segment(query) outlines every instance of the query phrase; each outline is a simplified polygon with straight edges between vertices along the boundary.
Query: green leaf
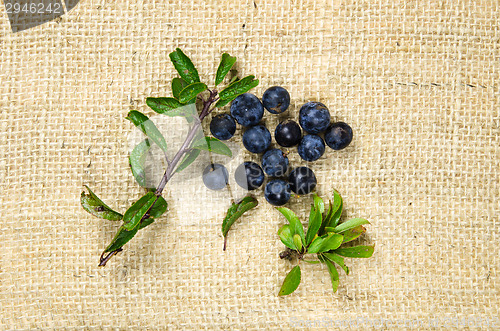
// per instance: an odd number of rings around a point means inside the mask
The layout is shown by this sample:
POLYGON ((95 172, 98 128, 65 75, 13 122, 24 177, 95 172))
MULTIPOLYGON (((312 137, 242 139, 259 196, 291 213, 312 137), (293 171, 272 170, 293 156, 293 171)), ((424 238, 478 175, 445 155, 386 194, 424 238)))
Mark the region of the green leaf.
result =
POLYGON ((354 218, 342 223, 338 225, 334 228, 334 232, 339 233, 345 232, 346 231, 357 227, 364 224, 369 224, 369 221, 366 220, 361 218, 354 218))
POLYGON ((120 249, 123 245, 125 245, 128 241, 134 237, 138 230, 138 228, 134 229, 130 231, 125 228, 123 224, 119 229, 117 233, 109 245, 105 250, 104 252, 113 252, 120 249))
POLYGON ((324 262, 327 266, 330 274, 332 285, 333 291, 334 293, 337 291, 339 284, 339 276, 338 272, 335 267, 335 266, 331 261, 327 259, 323 259, 324 262))
POLYGON ((232 84, 234 82, 239 80, 238 73, 239 72, 235 69, 231 69, 233 70, 230 70, 230 72, 232 76, 229 82, 228 81, 228 85, 232 84))
POLYGON ((326 227, 335 227, 338 223, 340 219, 342 213, 342 209, 343 203, 341 195, 338 192, 334 190, 334 196, 333 205, 331 201, 330 202, 329 210, 323 222, 321 227, 320 232, 326 227))
POLYGON ((129 164, 133 175, 139 185, 146 188, 152 188, 147 186, 146 182, 145 167, 144 168, 147 155, 151 147, 149 140, 145 139, 136 146, 131 152, 129 156, 129 164))
POLYGON ((295 266, 287 275, 284 280, 278 295, 281 296, 288 295, 294 292, 298 287, 300 283, 301 279, 301 271, 299 266, 295 266))
POLYGON ((160 114, 164 114, 170 116, 180 116, 184 113, 182 108, 184 105, 175 98, 165 97, 148 97, 146 99, 146 103, 151 109, 160 114))
POLYGON ((371 257, 374 251, 374 246, 355 246, 353 247, 338 248, 333 252, 335 253, 342 256, 354 258, 367 258, 371 257))
POLYGON ((149 211, 149 217, 155 218, 159 218, 160 217, 167 211, 168 205, 164 198, 162 196, 158 196, 157 200, 149 211))
POLYGON ((287 247, 291 249, 295 250, 296 248, 293 241, 293 237, 289 223, 281 227, 278 232, 278 236, 280 237, 282 243, 287 247))
POLYGON ((231 69, 232 68, 236 61, 236 57, 232 57, 227 53, 223 53, 222 56, 221 61, 217 70, 216 76, 215 83, 216 86, 220 84, 224 79, 231 69))
POLYGON ((199 83, 194 83, 189 85, 183 89, 180 93, 179 97, 179 101, 182 103, 186 103, 192 99, 197 97, 198 94, 208 89, 207 85, 203 83, 197 82, 199 83))
POLYGON ((194 162, 201 152, 201 150, 199 149, 192 149, 185 155, 183 159, 179 165, 176 170, 176 172, 180 172, 186 168, 192 163, 194 162))
POLYGON ((138 230, 142 229, 151 224, 155 221, 154 218, 148 218, 146 219, 141 222, 140 223, 138 227, 138 230))
POLYGON ((319 250, 319 252, 326 252, 339 248, 343 241, 343 235, 332 233, 327 235, 327 237, 322 244, 319 250))
POLYGON ((318 232, 322 222, 322 215, 318 209, 316 208, 316 204, 312 204, 310 213, 309 218, 309 223, 306 235, 306 245, 309 245, 318 232))
POLYGON ((344 232, 343 233, 344 238, 343 243, 349 242, 356 239, 366 231, 366 229, 361 225, 349 230, 348 230, 344 232))
POLYGON ((226 238, 229 230, 236 220, 249 210, 257 206, 258 202, 253 196, 248 196, 244 198, 238 203, 233 203, 231 207, 228 210, 226 216, 223 221, 221 230, 223 235, 225 239, 224 244, 224 251, 226 247, 226 238))
POLYGON ((293 242, 296 250, 300 252, 304 251, 303 250, 302 240, 299 234, 294 234, 293 237, 293 242))
POLYGON ((335 191, 334 194, 334 205, 333 209, 336 210, 332 217, 328 226, 333 226, 333 227, 337 226, 340 220, 343 210, 343 202, 342 198, 339 193, 335 191))
POLYGON ((148 217, 144 217, 149 210, 155 202, 157 200, 157 196, 152 192, 148 192, 148 193, 135 202, 125 213, 123 217, 124 225, 123 225, 126 230, 132 230, 137 227, 140 221, 148 217))
POLYGON ((349 268, 345 265, 343 257, 334 253, 328 253, 324 252, 326 253, 322 253, 323 256, 330 260, 330 261, 335 263, 341 267, 348 276, 349 272, 349 268))
POLYGON ((216 103, 216 107, 222 107, 224 106, 233 100, 238 96, 249 91, 251 89, 255 87, 259 84, 259 81, 254 79, 255 77, 251 75, 232 83, 219 93, 220 100, 216 103))
POLYGON ((169 56, 175 68, 181 77, 189 84, 195 83, 196 82, 200 82, 199 75, 191 60, 178 48, 173 52, 169 54, 169 56))
POLYGON ((299 235, 305 243, 304 231, 303 226, 296 214, 291 210, 285 207, 278 207, 280 208, 276 208, 279 212, 283 214, 288 221, 290 225, 292 231, 292 235, 295 234, 299 234, 299 235))
POLYGON ((194 142, 192 146, 191 147, 192 149, 196 149, 208 151, 219 154, 224 155, 231 157, 232 156, 232 152, 226 144, 217 139, 213 137, 202 137, 202 138, 194 142))
POLYGON ((343 236, 335 233, 328 233, 330 234, 315 238, 309 247, 308 246, 307 253, 320 253, 336 249, 341 245, 343 240, 343 236))
POLYGON ((81 192, 81 204, 84 210, 97 217, 109 220, 116 221, 120 220, 124 217, 119 213, 113 210, 109 207, 102 201, 90 190, 88 186, 84 185, 87 190, 88 190, 89 194, 85 194, 85 192, 81 192))
POLYGON ((155 143, 165 152, 167 151, 167 145, 165 139, 152 121, 145 115, 137 111, 133 110, 128 113, 126 119, 130 121, 144 133, 148 137, 155 143))
POLYGON ((320 212, 318 213, 323 214, 325 209, 325 207, 323 199, 321 198, 316 194, 313 195, 314 207, 320 212))
POLYGON ((189 85, 186 81, 181 78, 176 77, 176 78, 173 79, 171 84, 172 92, 173 95, 175 99, 179 99, 180 92, 187 86, 189 85))

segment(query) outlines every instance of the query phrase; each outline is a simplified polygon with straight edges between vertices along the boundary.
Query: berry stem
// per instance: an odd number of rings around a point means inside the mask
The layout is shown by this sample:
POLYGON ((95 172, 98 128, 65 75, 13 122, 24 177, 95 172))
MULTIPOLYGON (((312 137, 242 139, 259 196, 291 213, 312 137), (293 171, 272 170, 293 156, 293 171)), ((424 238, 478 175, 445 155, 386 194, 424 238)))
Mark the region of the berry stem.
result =
POLYGON ((206 100, 202 98, 203 102, 203 108, 200 114, 198 119, 195 120, 195 122, 189 131, 184 142, 174 157, 169 163, 165 172, 161 180, 155 193, 155 195, 160 196, 162 193, 167 183, 172 177, 174 173, 173 172, 181 158, 190 150, 190 146, 197 133, 199 128, 201 127, 201 123, 203 120, 214 108, 210 109, 211 105, 218 100, 217 95, 217 90, 210 91, 209 97, 206 100))

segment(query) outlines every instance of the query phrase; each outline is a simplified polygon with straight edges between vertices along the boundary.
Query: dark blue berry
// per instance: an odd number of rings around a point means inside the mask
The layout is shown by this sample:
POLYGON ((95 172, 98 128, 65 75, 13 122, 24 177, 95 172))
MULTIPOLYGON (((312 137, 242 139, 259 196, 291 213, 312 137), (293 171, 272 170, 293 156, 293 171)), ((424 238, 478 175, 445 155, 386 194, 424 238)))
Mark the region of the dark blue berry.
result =
POLYGON ((289 185, 285 180, 276 179, 268 182, 266 186, 264 191, 266 200, 271 204, 276 206, 280 206, 285 204, 290 199, 291 193, 289 185))
POLYGON ((287 110, 290 104, 290 96, 287 90, 282 87, 278 86, 273 86, 265 91, 263 95, 262 100, 263 105, 270 113, 274 114, 278 114, 282 113, 287 110))
POLYGON ((284 176, 287 172, 289 161, 287 156, 279 149, 271 149, 264 153, 262 159, 262 163, 263 169, 267 175, 273 177, 277 177, 284 176))
POLYGON ((252 190, 256 189, 262 185, 265 178, 264 173, 261 167, 256 162, 246 161, 238 166, 235 171, 235 179, 237 184, 243 188, 247 190, 252 190))
POLYGON ((335 150, 339 150, 343 149, 348 146, 351 142, 353 138, 353 132, 351 127, 347 124, 343 122, 337 122, 330 125, 327 129, 324 136, 326 144, 331 148, 335 150))
POLYGON ((271 135, 267 128, 262 125, 258 125, 250 128, 245 131, 242 137, 243 144, 247 150, 253 153, 261 153, 267 150, 271 143, 271 135))
POLYGON ((240 95, 232 101, 230 108, 230 112, 233 117, 240 125, 245 126, 252 126, 258 124, 261 119, 263 118, 264 108, 261 102, 255 95, 249 93, 245 93, 240 95))
POLYGON ((291 120, 286 120, 279 123, 276 128, 274 133, 276 142, 281 146, 286 147, 291 147, 297 145, 300 141, 302 137, 302 132, 300 127, 295 121, 291 120))
POLYGON ((210 131, 214 137, 220 140, 227 140, 231 138, 234 134, 236 130, 236 123, 233 117, 228 114, 219 114, 212 119, 210 125, 210 131))
POLYGON ((223 165, 215 163, 209 165, 204 169, 202 178, 204 183, 206 187, 212 190, 220 190, 224 188, 228 183, 229 175, 227 169, 223 165))
POLYGON ((299 112, 299 122, 302 128, 307 132, 313 134, 317 134, 321 132, 325 131, 330 123, 330 115, 329 111, 325 105, 321 103, 317 102, 308 102, 302 106, 299 112))
POLYGON ((311 192, 316 187, 317 181, 316 177, 313 171, 307 167, 303 166, 294 169, 290 174, 288 178, 290 187, 291 190, 297 194, 303 195, 311 192))
POLYGON ((298 153, 303 160, 308 161, 314 161, 320 158, 324 154, 325 150, 325 144, 322 138, 316 135, 305 135, 302 139, 298 146, 298 153))

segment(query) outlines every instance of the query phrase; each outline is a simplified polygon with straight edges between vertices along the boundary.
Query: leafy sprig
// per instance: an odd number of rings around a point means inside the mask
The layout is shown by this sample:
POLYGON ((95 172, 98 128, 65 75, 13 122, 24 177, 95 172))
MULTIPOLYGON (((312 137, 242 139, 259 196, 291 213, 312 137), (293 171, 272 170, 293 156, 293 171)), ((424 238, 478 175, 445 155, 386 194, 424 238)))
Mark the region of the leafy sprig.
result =
MULTIPOLYGON (((112 256, 121 251, 126 243, 135 236, 138 231, 149 225, 167 211, 167 203, 162 196, 163 190, 174 174, 183 170, 195 161, 202 151, 207 151, 231 157, 231 151, 227 145, 215 138, 211 137, 199 136, 202 121, 217 107, 222 107, 230 102, 239 95, 247 92, 258 85, 259 81, 253 76, 248 76, 240 80, 233 77, 227 86, 219 92, 215 88, 209 89, 208 85, 200 81, 199 73, 189 57, 178 48, 168 55, 180 77, 173 78, 171 86, 172 90, 172 97, 150 97, 146 99, 146 104, 156 113, 168 116, 183 116, 190 124, 190 128, 182 145, 171 160, 167 155, 168 149, 167 141, 160 131, 148 116, 136 110, 130 111, 126 118, 142 131, 145 137, 130 153, 129 160, 131 171, 138 184, 147 189, 147 193, 141 197, 128 208, 123 215, 113 210, 104 203, 87 187, 88 193, 82 192, 81 199, 82 207, 94 216, 115 221, 123 221, 117 233, 100 257, 100 266, 104 266, 112 256), (149 187, 145 175, 145 160, 152 144, 156 144, 163 151, 167 164, 163 177, 156 187, 149 187), (197 109, 196 99, 201 99, 201 108, 197 109)), ((233 222, 246 211, 256 205, 256 200, 251 197, 237 204, 232 215, 226 219, 223 228, 224 238, 233 222)), ((236 58, 224 53, 221 59, 216 75, 214 86, 219 86, 235 64, 236 58)))
MULTIPOLYGON (((287 249, 280 254, 281 259, 296 260, 305 262, 325 264, 330 274, 333 291, 337 291, 339 284, 339 274, 335 265, 340 267, 348 276, 349 270, 344 261, 344 257, 357 258, 366 258, 371 257, 374 251, 374 246, 364 246, 342 247, 342 245, 355 239, 362 235, 366 230, 363 225, 370 223, 366 220, 361 218, 354 218, 340 223, 343 205, 342 198, 335 190, 333 200, 329 202, 329 209, 325 213, 325 205, 323 199, 314 194, 313 202, 309 216, 309 220, 307 232, 305 232, 302 224, 296 214, 286 207, 277 208, 289 222, 278 230, 278 236, 287 249), (305 259, 307 254, 316 254, 318 261, 305 259)), ((298 264, 286 276, 279 292, 279 296, 289 295, 297 289, 301 280, 301 270, 298 264)))

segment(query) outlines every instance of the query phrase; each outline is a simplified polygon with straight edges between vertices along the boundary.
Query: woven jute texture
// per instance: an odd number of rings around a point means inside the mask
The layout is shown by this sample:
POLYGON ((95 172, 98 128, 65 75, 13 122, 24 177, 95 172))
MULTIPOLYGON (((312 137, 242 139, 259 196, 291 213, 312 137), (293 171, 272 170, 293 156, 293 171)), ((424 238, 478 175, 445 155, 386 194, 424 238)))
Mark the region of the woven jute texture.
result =
MULTIPOLYGON (((83 0, 70 12, 57 20, 14 34, 2 7, 0 34, 0 330, 57 329, 250 329, 335 328, 340 324, 352 329, 498 329, 500 325, 499 222, 500 168, 500 4, 496 1, 261 1, 109 1, 83 0), (260 205, 235 224, 228 237, 228 249, 223 253, 220 223, 230 202, 213 196, 197 181, 168 187, 164 194, 170 205, 166 215, 138 234, 105 268, 97 268, 98 258, 115 233, 119 224, 95 218, 80 208, 79 198, 85 184, 113 208, 123 211, 143 193, 129 172, 127 137, 133 126, 123 118, 133 108, 154 115, 144 103, 147 96, 170 96, 170 80, 177 75, 167 56, 178 46, 191 57, 204 81, 212 81, 222 52, 237 56, 240 75, 255 74, 261 83, 254 91, 259 97, 269 85, 286 86, 292 99, 288 117, 297 119, 299 107, 309 100, 321 101, 329 107, 333 119, 349 123, 354 129, 354 142, 342 152, 328 149, 322 159, 310 164, 318 178, 318 194, 328 198, 336 188, 344 197, 345 217, 363 217, 372 221, 360 243, 377 245, 371 259, 347 259, 350 275, 341 274, 338 293, 332 293, 329 275, 323 265, 302 263, 302 283, 293 295, 283 298, 276 296, 282 281, 294 264, 277 257, 284 247, 275 233, 287 221, 256 192, 260 205)), ((288 206, 306 220, 311 197, 294 197, 288 206)), ((292 166, 304 165, 292 147, 289 156, 292 166)), ((280 118, 266 114, 266 123, 271 129, 280 118)), ((241 145, 241 127, 232 142, 241 145)), ((245 159, 259 161, 258 155, 243 154, 245 159)))

